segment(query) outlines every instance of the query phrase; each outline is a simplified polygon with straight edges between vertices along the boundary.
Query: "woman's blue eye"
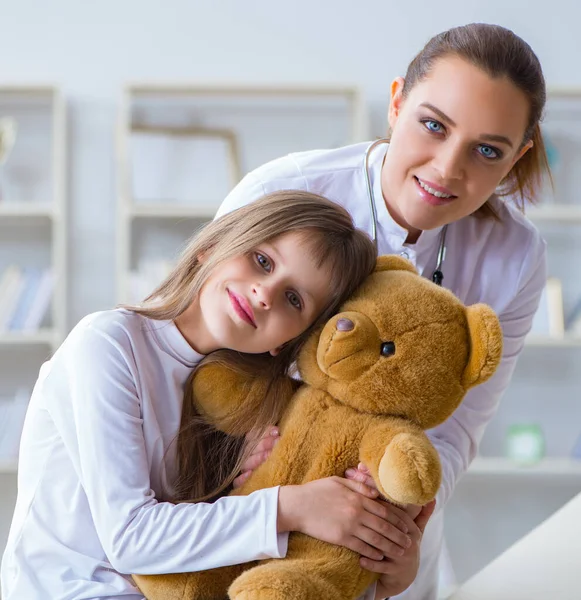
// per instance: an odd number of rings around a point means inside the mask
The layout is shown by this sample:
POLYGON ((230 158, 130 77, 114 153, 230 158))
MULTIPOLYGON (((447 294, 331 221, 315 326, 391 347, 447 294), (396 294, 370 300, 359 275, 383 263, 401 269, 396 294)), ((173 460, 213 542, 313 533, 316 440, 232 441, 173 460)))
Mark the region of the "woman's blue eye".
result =
POLYGON ((438 121, 432 120, 427 120, 423 122, 425 126, 430 132, 436 133, 440 133, 442 130, 442 126, 438 121))
POLYGON ((271 270, 271 264, 268 258, 260 253, 256 253, 256 259, 258 263, 265 271, 270 272, 271 270))
POLYGON ((500 158, 500 153, 494 148, 490 146, 486 145, 480 145, 478 148, 480 154, 484 157, 488 159, 493 159, 500 158))
POLYGON ((296 308, 301 308, 301 303, 300 298, 296 293, 292 292, 287 292, 287 297, 292 306, 296 308))

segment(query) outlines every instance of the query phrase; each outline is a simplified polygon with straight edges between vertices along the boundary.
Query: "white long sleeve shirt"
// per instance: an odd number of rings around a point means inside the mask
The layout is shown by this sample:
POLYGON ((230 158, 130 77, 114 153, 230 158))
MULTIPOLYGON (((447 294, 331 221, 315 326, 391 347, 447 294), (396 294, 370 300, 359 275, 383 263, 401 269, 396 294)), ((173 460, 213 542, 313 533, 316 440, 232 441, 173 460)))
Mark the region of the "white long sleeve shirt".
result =
POLYGON ((20 449, 17 502, 1 569, 1 592, 3 600, 88 600, 118 598, 137 600, 144 598, 130 581, 129 573, 150 574, 194 571, 270 557, 277 558, 285 556, 288 534, 277 534, 278 488, 264 489, 246 497, 225 497, 212 504, 203 503, 174 505, 161 499, 175 480, 175 439, 180 423, 184 384, 201 357, 191 348, 172 321, 154 321, 125 310, 112 310, 87 316, 74 329, 50 361, 43 365, 28 408, 20 449))
MULTIPOLYGON (((501 363, 495 375, 487 382, 471 390, 455 413, 445 423, 429 432, 430 439, 439 451, 443 470, 443 482, 437 497, 437 509, 427 526, 422 543, 420 569, 415 582, 398 600, 435 600, 437 592, 438 562, 443 535, 443 509, 459 478, 466 470, 475 455, 486 425, 494 415, 500 399, 510 380, 525 337, 529 330, 546 280, 545 244, 535 228, 518 210, 496 198, 494 202, 501 221, 470 216, 451 224, 447 229, 443 284, 467 304, 482 302, 489 304, 499 315, 504 335, 504 349, 501 363)), ((364 155, 369 142, 336 149, 292 154, 268 163, 248 174, 228 196, 218 211, 219 215, 249 203, 266 193, 286 189, 297 189, 317 193, 345 207, 351 214, 356 225, 370 234, 372 221, 365 179, 364 155)), ((396 223, 388 213, 381 191, 380 170, 388 145, 379 145, 372 153, 369 163, 370 175, 378 220, 377 237, 379 254, 397 253, 410 259, 422 275, 430 278, 436 266, 441 229, 424 231, 415 244, 406 244, 407 231, 396 223)))

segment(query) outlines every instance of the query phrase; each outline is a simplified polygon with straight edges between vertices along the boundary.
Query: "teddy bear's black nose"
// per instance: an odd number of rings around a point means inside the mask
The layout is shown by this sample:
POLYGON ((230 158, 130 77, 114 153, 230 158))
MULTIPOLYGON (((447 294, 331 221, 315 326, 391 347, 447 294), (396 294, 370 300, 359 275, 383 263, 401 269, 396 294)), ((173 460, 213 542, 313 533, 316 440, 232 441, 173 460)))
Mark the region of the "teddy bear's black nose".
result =
POLYGON ((338 331, 350 331, 354 329, 354 323, 350 320, 346 318, 341 318, 337 321, 336 326, 338 331))

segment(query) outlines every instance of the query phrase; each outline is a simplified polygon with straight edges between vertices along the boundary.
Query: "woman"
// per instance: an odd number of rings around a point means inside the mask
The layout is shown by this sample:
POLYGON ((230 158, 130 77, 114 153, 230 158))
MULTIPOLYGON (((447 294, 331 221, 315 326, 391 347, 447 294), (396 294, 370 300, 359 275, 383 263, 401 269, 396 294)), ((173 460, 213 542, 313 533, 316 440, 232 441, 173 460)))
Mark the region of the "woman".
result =
MULTIPOLYGON (((250 202, 263 193, 283 189, 300 189, 319 193, 347 208, 358 226, 373 235, 374 225, 368 199, 371 195, 377 218, 377 252, 401 254, 413 262, 420 272, 449 288, 465 303, 487 302, 500 316, 505 338, 503 360, 494 378, 470 392, 449 421, 429 433, 441 456, 444 476, 436 507, 421 544, 422 561, 416 576, 419 548, 413 543, 403 558, 410 560, 406 578, 393 578, 394 560, 374 561, 362 557, 362 566, 382 574, 375 597, 394 596, 415 580, 399 598, 426 600, 436 598, 438 561, 443 535, 443 509, 461 474, 465 472, 475 455, 484 430, 508 384, 532 322, 546 278, 545 244, 536 230, 518 209, 536 198, 548 167, 539 125, 546 98, 545 83, 539 61, 529 46, 512 32, 496 25, 470 24, 434 36, 409 65, 405 79, 398 77, 392 82, 389 114, 390 142, 372 147, 368 142, 338 149, 295 154, 273 161, 248 174, 223 202, 219 215, 250 202)), ((364 468, 346 475, 366 481, 364 468)), ((257 452, 268 452, 271 443, 265 437, 257 452)), ((257 455, 245 465, 247 470, 253 468, 263 455, 257 455)), ((413 517, 420 508, 410 506, 409 512, 413 517)))

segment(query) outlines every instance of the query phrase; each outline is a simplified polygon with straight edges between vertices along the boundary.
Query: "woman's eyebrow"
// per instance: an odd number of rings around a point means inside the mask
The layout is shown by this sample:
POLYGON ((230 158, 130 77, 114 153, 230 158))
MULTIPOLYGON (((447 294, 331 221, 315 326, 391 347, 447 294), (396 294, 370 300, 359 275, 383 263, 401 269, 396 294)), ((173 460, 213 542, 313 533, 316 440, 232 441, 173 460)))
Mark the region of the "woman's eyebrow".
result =
POLYGON ((437 114, 442 120, 446 122, 450 125, 452 126, 456 126, 456 123, 449 117, 443 112, 432 104, 425 102, 427 103, 422 103, 420 106, 427 108, 437 114))
POLYGON ((513 148, 513 144, 510 139, 505 136, 494 134, 481 134, 480 138, 489 141, 494 141, 506 144, 507 145, 512 148, 513 148))
MULTIPOLYGON (((481 134, 479 137, 484 140, 489 141, 494 141, 506 144, 513 149, 513 144, 509 138, 505 136, 497 134, 481 134)), ((422 103, 420 106, 424 107, 432 111, 438 115, 442 120, 446 122, 453 127, 457 125, 453 120, 442 111, 430 103, 422 103)))

